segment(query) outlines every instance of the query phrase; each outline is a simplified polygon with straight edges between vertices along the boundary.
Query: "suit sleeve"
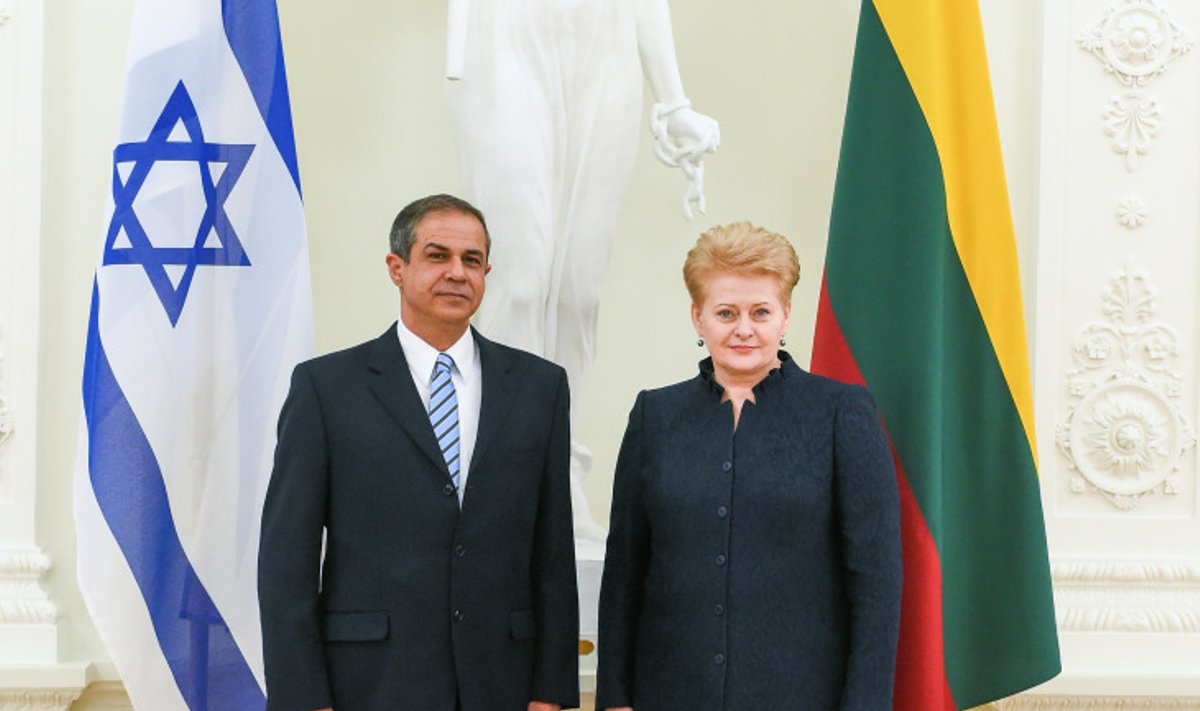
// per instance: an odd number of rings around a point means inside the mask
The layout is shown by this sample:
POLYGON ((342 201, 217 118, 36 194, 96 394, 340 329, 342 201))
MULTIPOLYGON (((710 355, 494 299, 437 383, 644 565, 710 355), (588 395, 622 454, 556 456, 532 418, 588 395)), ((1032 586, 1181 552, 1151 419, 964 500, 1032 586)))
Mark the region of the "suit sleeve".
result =
POLYGON ((319 399, 310 374, 303 364, 293 372, 291 386, 280 415, 274 465, 264 505, 258 563, 258 586, 263 635, 265 671, 269 711, 308 711, 332 705, 320 632, 319 584, 322 536, 325 521, 328 484, 328 452, 319 399))
POLYGON ((531 691, 533 700, 559 704, 565 709, 579 706, 578 664, 579 611, 574 550, 574 534, 570 490, 570 447, 569 390, 565 371, 560 370, 554 405, 552 429, 540 486, 535 536, 533 570, 535 586, 538 635, 536 656, 531 691))
POLYGON ((898 489, 891 451, 873 401, 865 389, 855 387, 842 399, 835 421, 835 492, 847 594, 850 606, 850 621, 847 669, 840 707, 844 711, 891 708, 902 586, 902 565, 898 489))
POLYGON ((638 396, 631 412, 616 464, 609 531, 600 598, 596 709, 633 705, 635 686, 635 646, 643 596, 643 585, 648 564, 651 531, 643 500, 642 472, 644 392, 638 396))

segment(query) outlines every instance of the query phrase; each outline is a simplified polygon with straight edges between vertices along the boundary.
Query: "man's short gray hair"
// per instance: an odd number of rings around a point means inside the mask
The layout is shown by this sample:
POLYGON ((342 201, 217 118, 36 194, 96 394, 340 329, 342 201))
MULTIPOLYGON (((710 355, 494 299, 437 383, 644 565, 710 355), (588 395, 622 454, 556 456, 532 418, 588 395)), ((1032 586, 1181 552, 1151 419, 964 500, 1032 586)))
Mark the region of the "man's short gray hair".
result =
POLYGON ((423 217, 431 213, 444 211, 460 213, 476 218, 484 229, 486 241, 486 253, 490 254, 491 240, 483 214, 474 206, 465 200, 448 194, 436 194, 421 198, 410 203, 401 210, 393 222, 390 234, 390 252, 399 255, 406 264, 410 261, 411 251, 416 239, 415 228, 423 217))

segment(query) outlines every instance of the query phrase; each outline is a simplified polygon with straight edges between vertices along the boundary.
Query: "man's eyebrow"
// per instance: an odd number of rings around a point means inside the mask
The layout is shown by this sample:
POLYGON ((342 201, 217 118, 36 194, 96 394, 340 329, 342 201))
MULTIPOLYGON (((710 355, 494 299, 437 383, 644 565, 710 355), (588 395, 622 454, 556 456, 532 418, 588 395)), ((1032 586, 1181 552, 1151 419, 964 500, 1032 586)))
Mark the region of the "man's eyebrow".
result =
MULTIPOLYGON (((427 251, 431 249, 448 252, 452 251, 450 247, 434 242, 429 242, 424 245, 423 249, 427 251)), ((473 255, 484 255, 484 250, 476 248, 470 248, 463 251, 464 254, 473 255)))

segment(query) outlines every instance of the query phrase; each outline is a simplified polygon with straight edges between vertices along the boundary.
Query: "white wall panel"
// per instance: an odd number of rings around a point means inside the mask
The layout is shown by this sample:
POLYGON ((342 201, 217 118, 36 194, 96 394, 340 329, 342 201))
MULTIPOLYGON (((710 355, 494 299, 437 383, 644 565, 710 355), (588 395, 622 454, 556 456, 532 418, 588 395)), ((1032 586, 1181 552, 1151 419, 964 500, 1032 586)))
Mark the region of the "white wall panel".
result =
POLYGON ((1044 4, 1041 149, 1037 261, 1035 375, 1041 472, 1065 673, 1039 692, 1096 695, 1086 704, 1045 699, 1010 708, 1126 708, 1156 708, 1146 698, 1167 708, 1200 708, 1200 487, 1196 486, 1198 404, 1200 233, 1200 55, 1194 44, 1200 16, 1196 3, 1174 0, 1075 0, 1044 4))

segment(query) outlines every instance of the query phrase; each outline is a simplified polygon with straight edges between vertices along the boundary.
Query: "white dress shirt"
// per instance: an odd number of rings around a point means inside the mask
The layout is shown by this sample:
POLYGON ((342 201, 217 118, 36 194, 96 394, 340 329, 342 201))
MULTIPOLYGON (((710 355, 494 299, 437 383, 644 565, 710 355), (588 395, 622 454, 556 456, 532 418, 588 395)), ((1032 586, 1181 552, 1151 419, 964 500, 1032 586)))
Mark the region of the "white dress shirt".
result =
MULTIPOLYGON (((460 484, 457 494, 461 505, 465 489, 478 429, 482 392, 482 372, 477 345, 469 328, 446 352, 454 362, 451 377, 458 405, 460 445, 460 484)), ((432 374, 439 351, 410 331, 400 317, 397 326, 397 334, 418 393, 421 398, 424 410, 428 412, 432 374)))

